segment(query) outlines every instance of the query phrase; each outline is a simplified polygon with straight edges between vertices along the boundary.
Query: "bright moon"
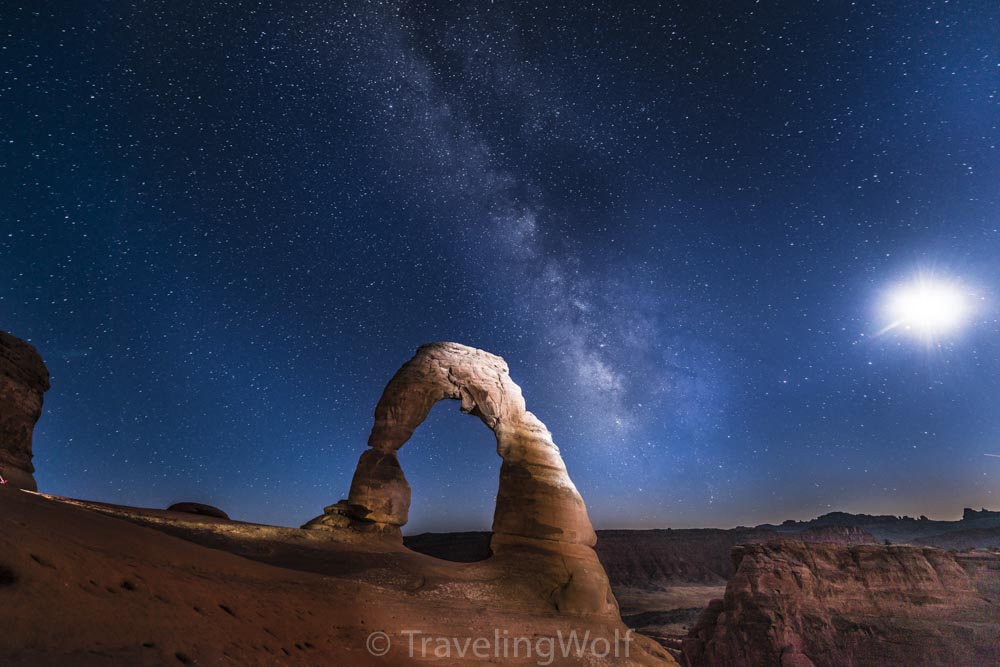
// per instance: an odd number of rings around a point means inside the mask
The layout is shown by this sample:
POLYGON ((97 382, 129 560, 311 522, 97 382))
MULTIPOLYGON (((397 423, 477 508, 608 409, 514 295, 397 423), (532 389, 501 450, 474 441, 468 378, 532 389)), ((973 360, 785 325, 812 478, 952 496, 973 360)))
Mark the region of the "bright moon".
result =
POLYGON ((932 340, 955 330, 963 324, 970 313, 970 304, 965 290, 957 282, 921 276, 910 282, 899 285, 890 292, 886 301, 885 308, 890 324, 882 330, 882 334, 897 328, 903 328, 927 340, 932 340))

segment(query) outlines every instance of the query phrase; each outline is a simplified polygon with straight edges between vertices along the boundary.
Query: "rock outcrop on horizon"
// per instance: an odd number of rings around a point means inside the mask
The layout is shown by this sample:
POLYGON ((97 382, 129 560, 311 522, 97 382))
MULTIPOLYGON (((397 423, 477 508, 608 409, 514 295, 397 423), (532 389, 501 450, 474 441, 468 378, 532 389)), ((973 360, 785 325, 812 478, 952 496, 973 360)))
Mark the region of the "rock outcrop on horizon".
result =
POLYGON ((838 528, 857 528, 871 535, 880 543, 887 541, 893 544, 917 544, 950 548, 953 542, 951 534, 962 532, 966 537, 960 541, 974 547, 987 548, 1000 544, 996 539, 1000 532, 1000 512, 983 509, 978 511, 965 507, 961 520, 934 520, 924 516, 916 517, 906 516, 855 514, 843 512, 832 512, 808 521, 788 520, 779 525, 763 524, 756 528, 771 530, 796 539, 806 531, 817 529, 838 528))
POLYGON ((42 413, 44 393, 49 390, 49 372, 37 350, 31 344, 0 330, 0 475, 12 486, 34 491, 38 489, 34 475, 32 444, 34 427, 42 413))
POLYGON ((603 568, 593 549, 597 539, 582 499, 569 476, 558 449, 545 425, 527 409, 520 388, 512 381, 507 364, 501 357, 456 343, 435 343, 421 346, 414 357, 402 366, 389 382, 375 410, 375 418, 368 444, 370 448, 361 455, 347 499, 327 508, 324 515, 306 524, 306 528, 368 532, 385 535, 401 541, 400 527, 407 522, 411 492, 396 453, 405 444, 436 403, 447 398, 459 401, 463 412, 476 416, 494 432, 502 461, 491 542, 492 558, 487 562, 536 582, 537 594, 566 614, 617 616, 617 606, 603 568))
POLYGON ((1000 520, 1000 511, 994 511, 983 508, 977 511, 971 508, 963 508, 963 514, 962 521, 975 521, 981 519, 989 519, 1000 520))
POLYGON ((179 512, 183 513, 229 520, 230 518, 226 512, 216 507, 202 503, 190 502, 180 502, 170 505, 167 509, 167 511, 179 512))
POLYGON ((1000 603, 990 577, 1000 571, 1000 558, 982 555, 966 568, 955 555, 938 549, 907 546, 846 546, 783 540, 777 542, 739 546, 733 552, 735 575, 729 580, 724 599, 712 601, 684 643, 684 654, 691 667, 733 667, 747 665, 773 665, 783 667, 876 667, 905 664, 911 667, 936 667, 940 665, 1000 665, 1000 603))

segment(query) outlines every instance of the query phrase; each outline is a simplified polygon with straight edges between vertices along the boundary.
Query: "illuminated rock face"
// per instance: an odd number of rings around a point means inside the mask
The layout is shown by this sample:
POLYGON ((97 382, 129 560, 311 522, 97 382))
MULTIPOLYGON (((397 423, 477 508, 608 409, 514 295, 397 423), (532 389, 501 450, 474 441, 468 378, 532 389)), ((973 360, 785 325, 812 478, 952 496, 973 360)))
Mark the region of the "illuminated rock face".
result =
POLYGON ((32 462, 32 440, 34 427, 42 413, 43 395, 49 388, 49 373, 39 354, 32 345, 0 330, 0 475, 12 486, 33 491, 37 489, 32 462))
POLYGON ((348 499, 327 508, 326 514, 308 523, 306 528, 355 530, 398 537, 408 517, 410 489, 396 455, 437 402, 444 399, 460 400, 462 412, 477 416, 494 432, 502 461, 491 545, 494 563, 516 569, 532 568, 547 600, 567 613, 616 613, 617 607, 608 585, 607 577, 593 550, 596 538, 583 501, 570 478, 558 449, 545 425, 527 410, 520 388, 511 380, 505 360, 484 351, 453 343, 435 343, 423 346, 390 380, 375 410, 375 421, 369 440, 370 449, 363 453, 353 478, 348 499))

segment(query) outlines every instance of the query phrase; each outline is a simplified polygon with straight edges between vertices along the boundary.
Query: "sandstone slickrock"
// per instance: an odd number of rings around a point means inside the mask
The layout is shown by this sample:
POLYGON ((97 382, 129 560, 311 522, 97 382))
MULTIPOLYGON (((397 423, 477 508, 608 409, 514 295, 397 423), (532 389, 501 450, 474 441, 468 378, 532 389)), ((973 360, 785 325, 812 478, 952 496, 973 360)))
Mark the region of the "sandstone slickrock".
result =
POLYGON ((181 502, 170 505, 167 509, 169 511, 219 518, 229 520, 230 516, 222 510, 213 506, 205 504, 192 502, 181 502))
MULTIPOLYGON (((876 667, 905 664, 911 667, 936 667, 940 665, 1000 665, 1000 601, 987 577, 971 576, 957 556, 938 549, 907 546, 847 546, 784 540, 778 542, 740 546, 733 550, 735 573, 728 583, 724 599, 712 602, 684 642, 684 655, 692 667, 730 667, 752 665, 783 667, 876 667)), ((990 572, 980 561, 989 557, 980 556, 974 567, 990 572)), ((1000 567, 1000 558, 993 557, 994 566, 1000 567)))
POLYGON ((459 400, 463 412, 476 416, 494 432, 502 461, 491 543, 494 565, 525 571, 538 580, 539 593, 563 613, 617 616, 617 608, 606 575, 592 548, 597 540, 582 500, 545 425, 527 409, 520 388, 512 381, 506 362, 497 355, 455 343, 433 343, 419 347, 415 356, 401 367, 387 385, 376 409, 368 450, 362 454, 347 499, 327 508, 324 515, 306 524, 306 528, 373 532, 400 539, 400 527, 407 522, 411 491, 396 455, 439 400, 459 400))
POLYGON ((38 489, 34 476, 32 441, 34 427, 41 415, 44 394, 49 388, 49 373, 41 357, 32 345, 0 330, 0 473, 11 486, 34 491, 38 489))
POLYGON ((494 639, 496 630, 515 638, 590 637, 592 650, 582 653, 553 651, 551 664, 561 667, 668 667, 677 664, 649 639, 633 635, 630 645, 618 640, 619 653, 606 654, 597 639, 613 642, 625 634, 625 625, 603 617, 569 617, 507 593, 518 589, 519 581, 507 581, 497 569, 458 566, 410 551, 400 544, 366 535, 360 541, 338 539, 339 534, 207 519, 158 510, 125 507, 25 493, 2 486, 0 494, 0 661, 4 667, 50 665, 328 665, 358 667, 468 667, 472 664, 531 666, 550 663, 542 656, 494 639), (486 639, 491 646, 485 657, 454 643, 442 654, 436 641, 424 650, 418 640, 428 638, 486 639), (391 645, 366 643, 373 632, 384 632, 391 645), (410 632, 417 632, 416 651, 409 651, 410 632))

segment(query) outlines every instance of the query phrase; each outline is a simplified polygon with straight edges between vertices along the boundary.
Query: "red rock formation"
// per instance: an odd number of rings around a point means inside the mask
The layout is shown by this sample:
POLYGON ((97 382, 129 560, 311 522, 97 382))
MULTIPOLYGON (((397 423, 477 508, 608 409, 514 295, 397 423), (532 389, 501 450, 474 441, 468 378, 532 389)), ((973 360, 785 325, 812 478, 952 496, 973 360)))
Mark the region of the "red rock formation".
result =
POLYGON ((732 552, 736 571, 728 585, 724 600, 714 600, 684 643, 684 655, 692 667, 723 667, 753 665, 773 665, 783 667, 880 667, 888 664, 927 667, 946 665, 1000 665, 1000 601, 988 594, 951 554, 937 549, 902 546, 842 546, 786 540, 738 547, 732 552))
POLYGON ((354 475, 348 499, 326 509, 326 514, 306 524, 306 528, 375 532, 401 539, 399 529, 407 519, 411 492, 396 454, 440 399, 460 400, 462 411, 478 417, 494 432, 502 461, 491 543, 493 564, 510 570, 526 571, 539 582, 540 595, 562 612, 572 614, 593 614, 617 617, 617 607, 605 573, 593 550, 596 538, 582 500, 545 425, 527 410, 519 387, 511 380, 506 362, 496 355, 454 343, 425 344, 390 380, 376 408, 369 449, 363 453, 354 475))
POLYGON ((32 439, 34 427, 41 415, 44 394, 49 388, 49 373, 36 349, 28 343, 0 330, 0 475, 12 486, 37 491, 37 485, 33 476, 34 468, 32 464, 32 439))

